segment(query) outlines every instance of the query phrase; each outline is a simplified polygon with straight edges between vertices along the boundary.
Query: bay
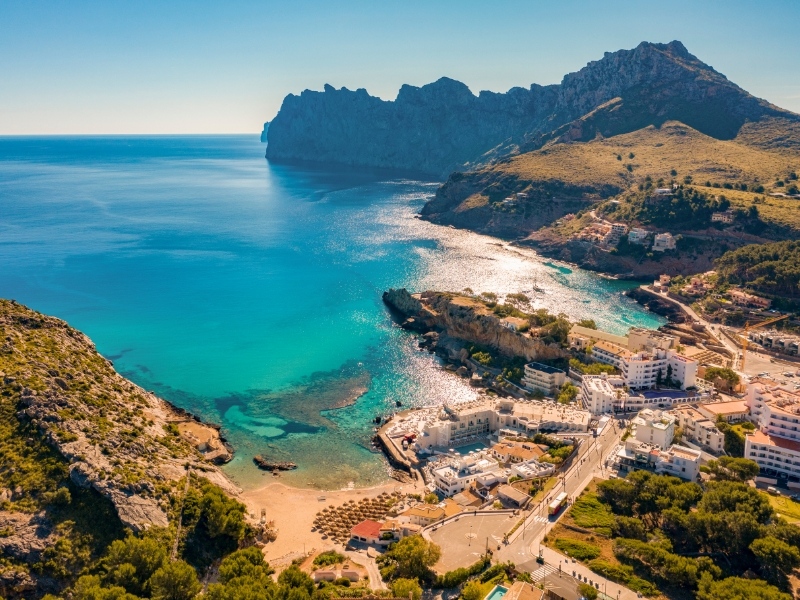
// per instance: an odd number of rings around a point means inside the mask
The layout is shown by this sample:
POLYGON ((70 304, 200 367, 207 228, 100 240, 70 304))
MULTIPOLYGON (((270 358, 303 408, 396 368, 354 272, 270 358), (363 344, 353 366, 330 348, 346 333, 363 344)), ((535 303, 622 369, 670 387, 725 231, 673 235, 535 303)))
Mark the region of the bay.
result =
POLYGON ((621 295, 632 284, 606 280, 588 272, 543 260, 534 253, 488 237, 429 224, 415 217, 439 183, 373 171, 295 167, 267 164, 257 136, 112 136, 106 137, 0 138, 0 295, 64 319, 88 334, 122 374, 175 403, 221 425, 238 452, 226 471, 245 488, 266 482, 251 462, 255 453, 299 463, 300 469, 285 476, 287 483, 324 488, 374 484, 386 478, 386 465, 369 445, 373 416, 393 411, 397 400, 407 407, 471 398, 475 392, 416 348, 415 339, 395 326, 380 299, 387 287, 529 293, 537 307, 595 319, 600 327, 622 334, 631 326, 658 327, 662 320, 621 295))

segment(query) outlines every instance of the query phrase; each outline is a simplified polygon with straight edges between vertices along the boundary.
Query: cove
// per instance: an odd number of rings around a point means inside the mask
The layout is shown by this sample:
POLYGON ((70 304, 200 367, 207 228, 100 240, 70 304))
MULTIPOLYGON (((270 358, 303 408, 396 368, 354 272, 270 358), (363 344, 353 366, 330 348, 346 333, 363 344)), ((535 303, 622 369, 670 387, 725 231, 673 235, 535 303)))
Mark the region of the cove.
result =
POLYGON ((398 399, 404 407, 471 398, 474 392, 456 377, 440 369, 436 359, 417 350, 415 339, 394 325, 380 298, 388 287, 528 293, 535 305, 576 318, 594 318, 600 327, 623 334, 631 326, 657 327, 663 322, 621 294, 633 284, 605 279, 585 271, 546 263, 532 251, 512 247, 493 238, 429 224, 415 217, 438 183, 380 173, 269 165, 257 136, 144 136, 116 137, 0 138, 0 294, 61 318, 88 334, 122 374, 182 407, 221 425, 238 452, 226 471, 245 488, 267 482, 251 461, 255 454, 298 463, 299 469, 283 476, 286 483, 332 489, 353 482, 357 487, 377 483, 386 477, 385 461, 369 447, 374 415, 392 412, 398 399))

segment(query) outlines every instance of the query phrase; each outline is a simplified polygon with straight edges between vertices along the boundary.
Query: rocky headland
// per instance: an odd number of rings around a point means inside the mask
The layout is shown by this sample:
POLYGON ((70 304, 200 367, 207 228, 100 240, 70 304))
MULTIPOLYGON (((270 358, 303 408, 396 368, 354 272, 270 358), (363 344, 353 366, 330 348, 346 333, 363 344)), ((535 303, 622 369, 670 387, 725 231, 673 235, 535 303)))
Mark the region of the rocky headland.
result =
POLYGON ((99 354, 90 339, 61 320, 40 314, 13 301, 0 300, 0 532, 0 557, 7 563, 0 570, 0 594, 10 598, 34 590, 56 591, 69 576, 48 577, 52 556, 64 544, 86 544, 87 539, 99 540, 116 526, 136 532, 169 527, 175 517, 176 499, 181 497, 190 472, 193 480, 210 483, 234 498, 241 492, 214 464, 230 459, 230 450, 216 427, 205 424, 120 376, 109 361, 99 354))
POLYGON ((383 293, 383 301, 402 317, 402 327, 424 334, 423 344, 452 361, 462 361, 469 355, 464 347, 471 345, 487 347, 509 358, 523 357, 528 361, 562 358, 567 355, 558 344, 549 344, 537 337, 510 328, 483 302, 473 297, 451 293, 430 291, 412 294, 405 289, 391 289, 383 293))

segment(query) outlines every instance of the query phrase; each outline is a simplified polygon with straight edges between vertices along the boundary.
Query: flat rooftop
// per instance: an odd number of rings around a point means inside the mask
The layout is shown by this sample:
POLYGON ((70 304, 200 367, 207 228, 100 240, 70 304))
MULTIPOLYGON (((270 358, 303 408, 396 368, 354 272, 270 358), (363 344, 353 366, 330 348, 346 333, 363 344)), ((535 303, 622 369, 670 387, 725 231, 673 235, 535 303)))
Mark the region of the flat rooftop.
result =
POLYGON ((565 373, 565 371, 551 366, 536 362, 532 362, 527 364, 526 363, 526 367, 549 374, 561 373, 565 373))
POLYGON ((703 403, 701 406, 706 410, 716 415, 734 414, 747 412, 748 409, 745 400, 738 400, 740 401, 735 401, 711 403, 703 403))

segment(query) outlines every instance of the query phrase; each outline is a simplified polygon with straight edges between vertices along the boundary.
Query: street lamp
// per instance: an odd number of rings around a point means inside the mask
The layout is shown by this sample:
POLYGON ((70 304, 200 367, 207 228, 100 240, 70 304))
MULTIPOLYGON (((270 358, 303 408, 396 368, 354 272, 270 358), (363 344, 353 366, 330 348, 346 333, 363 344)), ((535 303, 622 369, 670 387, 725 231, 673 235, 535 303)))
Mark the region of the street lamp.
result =
POLYGON ((471 547, 472 531, 472 525, 470 525, 470 529, 468 539, 468 547, 471 547))

